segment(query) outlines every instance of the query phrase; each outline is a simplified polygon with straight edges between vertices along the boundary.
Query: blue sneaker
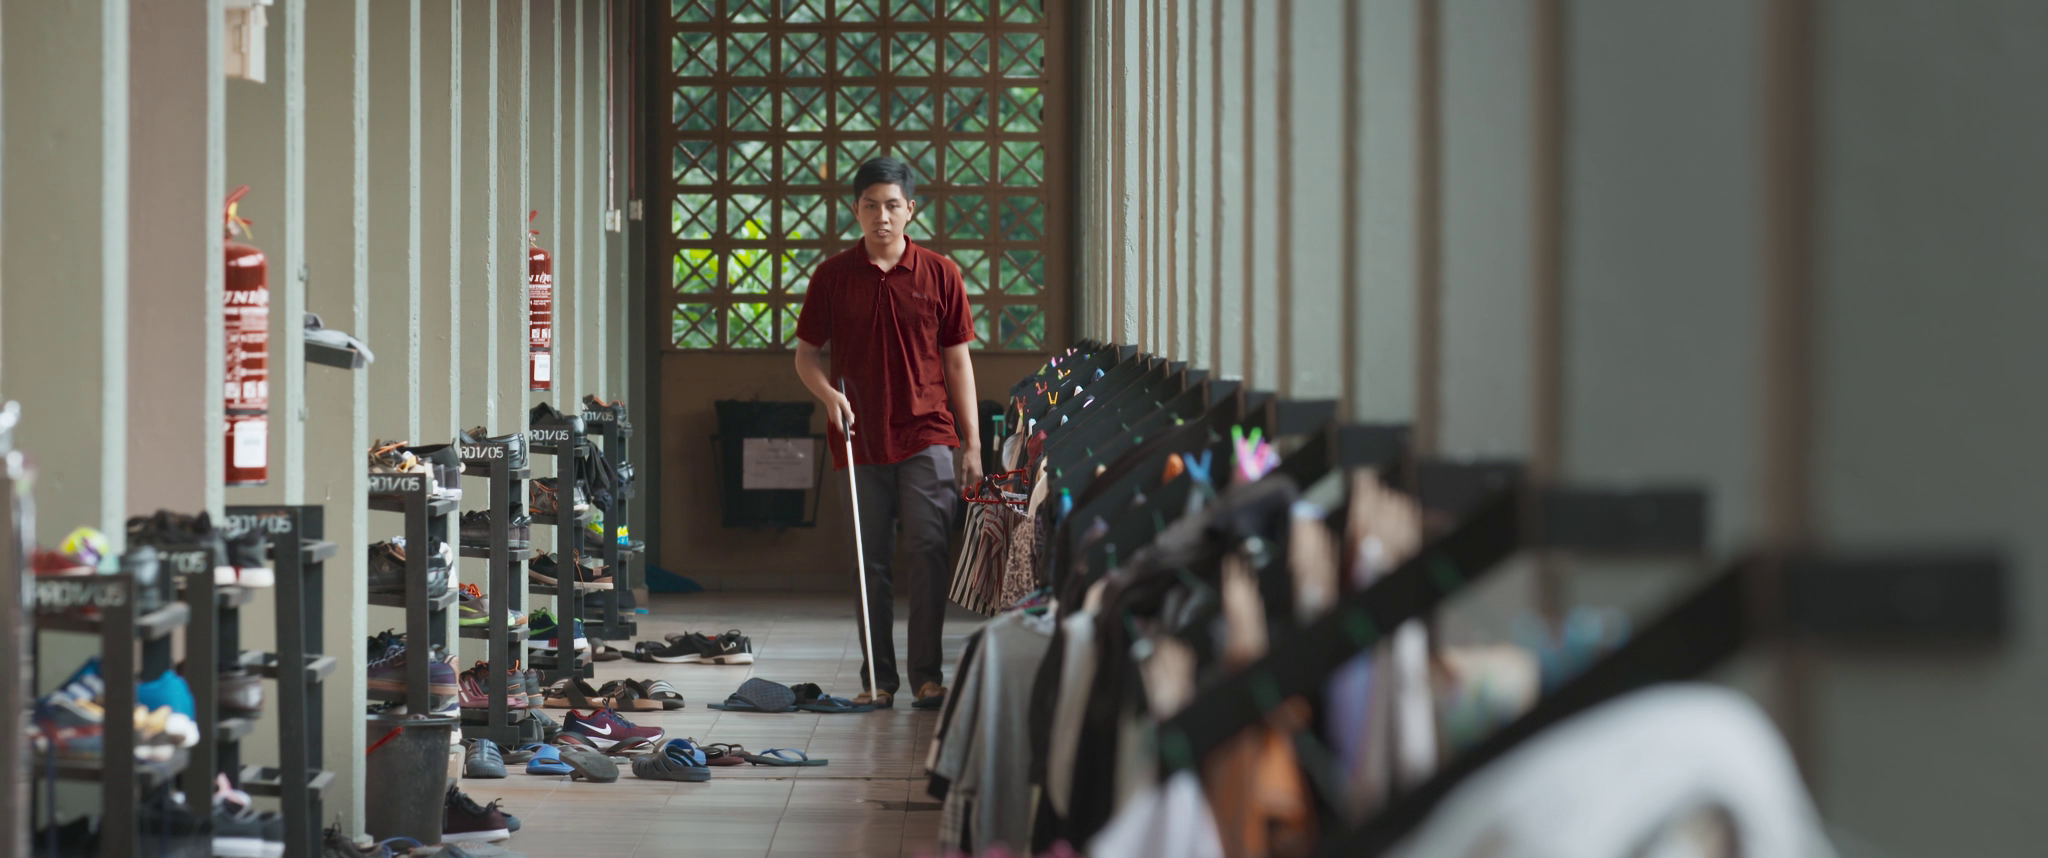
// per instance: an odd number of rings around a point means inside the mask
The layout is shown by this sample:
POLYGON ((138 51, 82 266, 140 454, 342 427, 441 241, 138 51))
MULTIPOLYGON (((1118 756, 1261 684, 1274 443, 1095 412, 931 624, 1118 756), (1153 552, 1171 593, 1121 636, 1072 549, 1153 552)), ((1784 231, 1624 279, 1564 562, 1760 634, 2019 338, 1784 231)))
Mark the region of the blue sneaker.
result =
POLYGON ((137 687, 137 702, 152 710, 167 706, 174 712, 190 718, 196 718, 196 701, 189 686, 183 678, 174 672, 167 670, 157 678, 141 684, 137 687))

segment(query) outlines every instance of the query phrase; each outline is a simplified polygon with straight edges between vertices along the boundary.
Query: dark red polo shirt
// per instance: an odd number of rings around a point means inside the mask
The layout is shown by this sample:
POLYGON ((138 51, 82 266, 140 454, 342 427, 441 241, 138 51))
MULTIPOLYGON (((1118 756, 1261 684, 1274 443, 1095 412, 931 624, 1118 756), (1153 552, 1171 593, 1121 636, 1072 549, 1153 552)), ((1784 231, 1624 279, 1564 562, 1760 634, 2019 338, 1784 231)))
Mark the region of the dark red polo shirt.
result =
MULTIPOLYGON (((906 252, 893 270, 885 271, 871 261, 862 241, 823 262, 813 274, 797 323, 797 337, 817 347, 829 347, 829 374, 835 385, 843 378, 854 413, 853 453, 857 464, 893 464, 933 445, 959 446, 946 388, 943 349, 974 339, 965 285, 955 262, 906 240, 906 252)), ((836 467, 844 467, 845 442, 835 425, 827 428, 836 467)))

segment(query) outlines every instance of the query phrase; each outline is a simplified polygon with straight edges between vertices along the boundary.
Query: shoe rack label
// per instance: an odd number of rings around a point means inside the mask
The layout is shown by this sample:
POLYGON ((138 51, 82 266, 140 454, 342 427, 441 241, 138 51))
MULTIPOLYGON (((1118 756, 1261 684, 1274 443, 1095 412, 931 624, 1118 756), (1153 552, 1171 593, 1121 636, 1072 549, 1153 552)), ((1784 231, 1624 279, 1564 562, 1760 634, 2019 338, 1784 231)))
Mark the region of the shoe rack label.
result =
POLYGON ((261 514, 230 514, 224 517, 222 530, 230 537, 239 537, 253 530, 258 530, 273 537, 292 535, 293 523, 291 517, 282 512, 261 514))
POLYGON ((473 445, 465 444, 460 446, 459 455, 464 460, 494 460, 507 458, 507 447, 503 445, 473 445))
POLYGON ((587 410, 581 413, 583 418, 586 422, 611 423, 616 421, 616 416, 613 412, 607 411, 591 411, 587 410))
POLYGON ((571 430, 565 428, 561 429, 547 429, 535 428, 529 433, 533 442, 537 443, 558 443, 568 440, 572 437, 571 430))
POLYGON ((86 608, 102 609, 118 607, 127 604, 127 591, 123 580, 92 576, 42 578, 35 581, 34 596, 36 612, 44 614, 59 614, 86 608))
POLYGON ((160 563, 178 574, 190 574, 211 573, 211 550, 195 548, 163 551, 160 563))
POLYGON ((372 474, 370 478, 370 493, 375 494, 394 494, 416 492, 422 492, 426 489, 422 474, 412 474, 389 475, 385 474, 372 474))

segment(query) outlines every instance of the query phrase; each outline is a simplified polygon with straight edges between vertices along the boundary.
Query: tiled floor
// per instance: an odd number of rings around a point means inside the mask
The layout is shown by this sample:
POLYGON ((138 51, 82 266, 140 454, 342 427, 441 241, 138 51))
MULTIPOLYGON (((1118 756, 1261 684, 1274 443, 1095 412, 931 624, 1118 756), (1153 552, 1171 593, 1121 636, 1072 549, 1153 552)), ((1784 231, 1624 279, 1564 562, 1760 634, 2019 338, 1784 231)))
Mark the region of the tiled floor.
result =
MULTIPOLYGON (((602 855, 612 858, 636 856, 915 856, 935 852, 939 804, 926 795, 922 767, 937 715, 906 707, 863 715, 725 713, 709 708, 755 674, 780 683, 817 682, 832 694, 850 698, 860 692, 861 649, 852 596, 794 596, 787 594, 657 595, 651 614, 640 617, 640 640, 656 640, 668 632, 741 630, 753 640, 758 662, 747 666, 662 665, 627 660, 599 663, 594 684, 621 677, 666 679, 684 693, 688 708, 664 713, 628 713, 634 722, 705 742, 738 743, 750 749, 798 748, 831 764, 816 768, 714 767, 711 782, 687 784, 636 779, 627 769, 616 784, 599 784, 526 774, 516 765, 507 780, 464 780, 461 788, 482 803, 497 798, 522 820, 523 828, 506 847, 530 856, 602 855)), ((955 608, 946 628, 948 682, 963 639, 980 618, 955 608)), ((899 618, 896 636, 899 659, 907 647, 907 628, 899 618)))

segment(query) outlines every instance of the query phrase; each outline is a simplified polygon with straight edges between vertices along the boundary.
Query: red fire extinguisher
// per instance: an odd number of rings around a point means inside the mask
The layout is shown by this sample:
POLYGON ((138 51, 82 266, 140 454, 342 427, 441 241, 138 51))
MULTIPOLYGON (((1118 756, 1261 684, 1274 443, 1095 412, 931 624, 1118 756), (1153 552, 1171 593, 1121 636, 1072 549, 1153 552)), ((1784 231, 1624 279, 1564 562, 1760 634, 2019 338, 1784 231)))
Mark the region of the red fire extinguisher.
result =
MULTIPOLYGON (((528 277, 529 391, 546 391, 551 389, 552 368, 552 265, 550 254, 537 243, 538 230, 529 229, 528 277)), ((529 224, 537 217, 537 210, 529 213, 529 224)))
POLYGON ((261 485, 267 483, 267 363, 269 312, 269 293, 267 285, 267 259, 260 249, 235 239, 249 235, 250 222, 237 216, 238 201, 251 190, 245 185, 237 188, 227 196, 225 215, 225 272, 224 293, 226 485, 261 485))

